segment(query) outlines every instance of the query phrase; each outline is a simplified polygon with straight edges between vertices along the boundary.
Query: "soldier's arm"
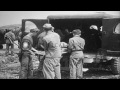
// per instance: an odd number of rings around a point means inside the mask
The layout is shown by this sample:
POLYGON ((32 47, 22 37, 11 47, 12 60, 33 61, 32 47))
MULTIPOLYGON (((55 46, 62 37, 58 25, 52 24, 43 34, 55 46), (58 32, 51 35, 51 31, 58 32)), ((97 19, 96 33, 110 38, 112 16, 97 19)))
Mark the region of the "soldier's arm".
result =
POLYGON ((36 52, 38 52, 38 50, 36 50, 36 49, 32 47, 32 50, 36 52))
POLYGON ((85 42, 84 38, 83 41, 83 49, 84 51, 85 42))
POLYGON ((46 40, 44 38, 43 40, 43 44, 45 52, 47 49, 48 51, 48 44, 46 40))
POLYGON ((41 39, 40 37, 38 44, 40 47, 44 48, 43 43, 42 37, 41 39))
POLYGON ((73 40, 71 38, 69 41, 68 48, 68 52, 71 52, 73 48, 73 40))

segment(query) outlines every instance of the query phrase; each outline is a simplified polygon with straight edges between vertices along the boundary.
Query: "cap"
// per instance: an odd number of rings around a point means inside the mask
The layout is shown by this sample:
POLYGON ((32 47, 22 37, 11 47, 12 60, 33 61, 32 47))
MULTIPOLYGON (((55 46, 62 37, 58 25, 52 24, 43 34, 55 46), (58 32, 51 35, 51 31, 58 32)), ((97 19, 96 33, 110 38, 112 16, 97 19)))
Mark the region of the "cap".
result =
POLYGON ((44 28, 48 30, 55 28, 51 25, 52 24, 47 23, 43 25, 43 29, 44 28))
POLYGON ((72 31, 73 34, 77 34, 77 35, 81 34, 81 30, 80 29, 76 29, 72 31))

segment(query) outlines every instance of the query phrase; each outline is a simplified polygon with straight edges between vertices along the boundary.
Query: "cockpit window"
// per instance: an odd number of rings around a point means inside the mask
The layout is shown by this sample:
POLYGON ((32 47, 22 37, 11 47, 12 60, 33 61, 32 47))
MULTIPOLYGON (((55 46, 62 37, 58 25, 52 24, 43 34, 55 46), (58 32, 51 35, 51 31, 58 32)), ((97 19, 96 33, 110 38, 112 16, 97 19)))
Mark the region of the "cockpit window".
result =
POLYGON ((114 33, 116 34, 120 34, 120 24, 119 22, 115 28, 114 33))
POLYGON ((37 29, 37 27, 34 23, 30 21, 26 21, 25 26, 25 32, 28 32, 29 33, 31 29, 37 29))

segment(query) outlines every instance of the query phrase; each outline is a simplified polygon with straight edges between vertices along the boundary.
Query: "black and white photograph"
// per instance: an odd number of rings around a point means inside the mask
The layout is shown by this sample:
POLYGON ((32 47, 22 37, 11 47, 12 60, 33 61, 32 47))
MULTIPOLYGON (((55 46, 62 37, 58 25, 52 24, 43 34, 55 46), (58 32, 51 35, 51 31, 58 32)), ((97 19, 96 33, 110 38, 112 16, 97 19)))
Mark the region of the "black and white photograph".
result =
POLYGON ((0 79, 120 79, 120 11, 0 11, 0 79))

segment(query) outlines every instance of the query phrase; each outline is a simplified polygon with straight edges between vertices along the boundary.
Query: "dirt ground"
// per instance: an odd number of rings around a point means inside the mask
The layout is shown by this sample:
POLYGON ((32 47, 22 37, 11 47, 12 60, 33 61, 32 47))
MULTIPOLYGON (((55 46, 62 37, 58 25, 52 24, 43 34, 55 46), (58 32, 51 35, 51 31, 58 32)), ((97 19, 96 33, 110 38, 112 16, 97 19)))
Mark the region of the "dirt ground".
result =
MULTIPOLYGON (((14 56, 10 56, 10 55, 6 57, 4 53, 4 51, 0 51, 0 79, 19 79, 20 64, 18 59, 18 55, 16 53, 14 56)), ((88 70, 89 71, 84 72, 84 78, 82 79, 120 79, 120 75, 113 75, 111 72, 111 71, 103 69, 100 69, 92 68, 88 70)), ((39 61, 38 60, 36 56, 33 56, 34 73, 34 75, 32 79, 43 79, 43 76, 41 72, 39 71, 38 70, 39 61)), ((69 70, 63 70, 61 71, 62 79, 69 79, 69 70)))

